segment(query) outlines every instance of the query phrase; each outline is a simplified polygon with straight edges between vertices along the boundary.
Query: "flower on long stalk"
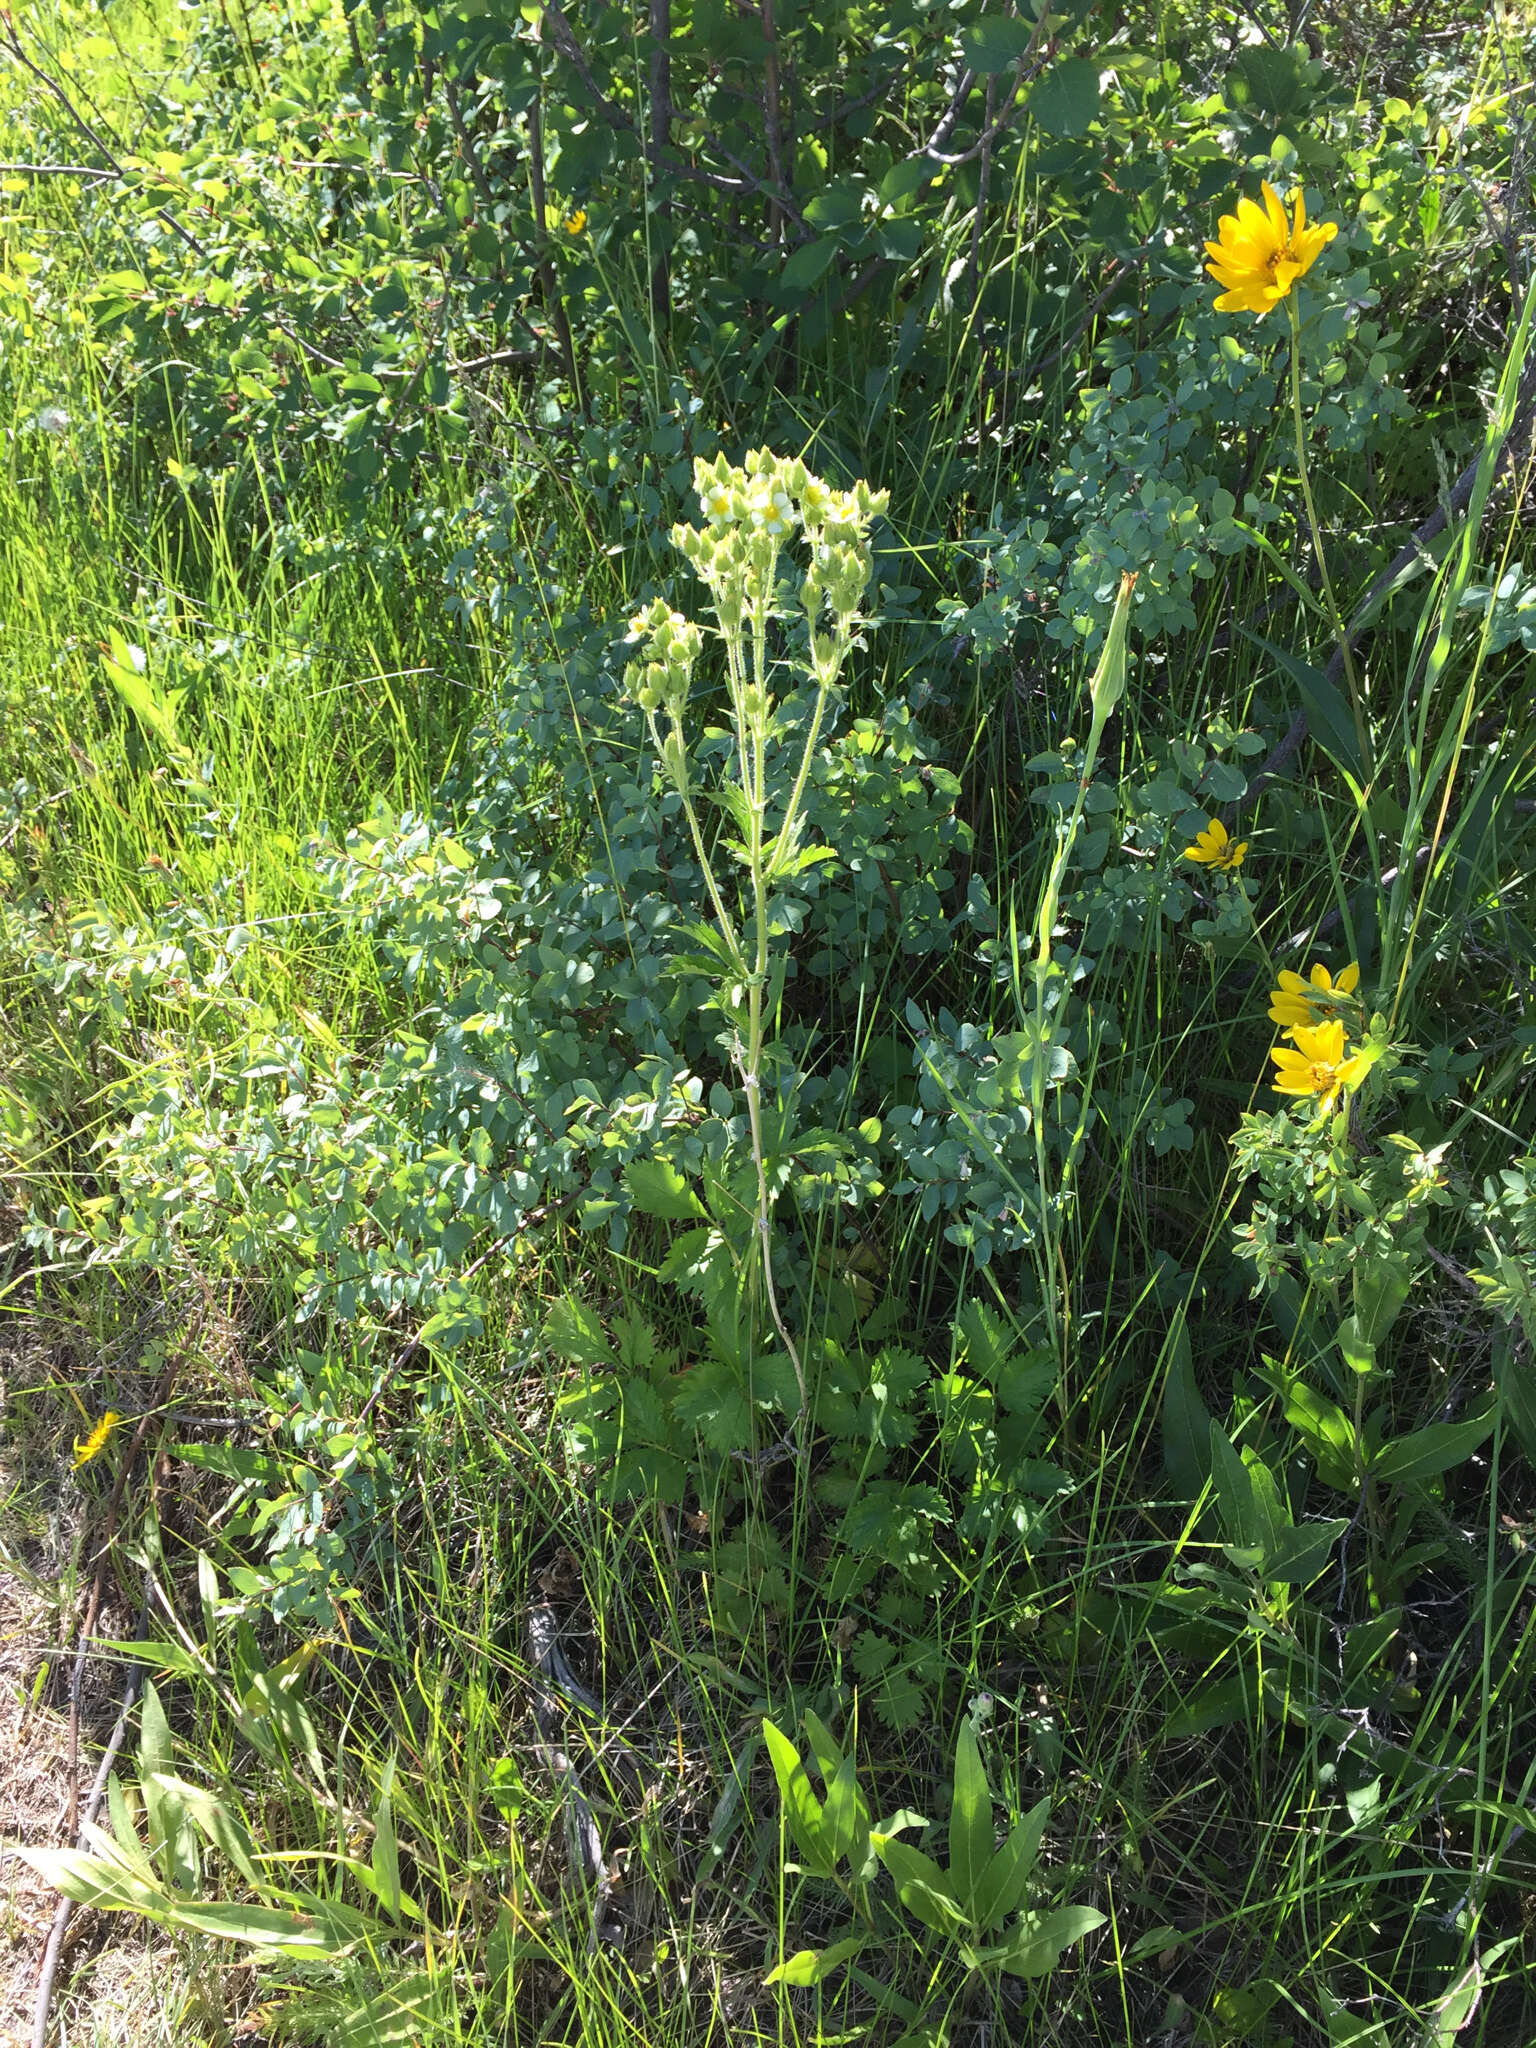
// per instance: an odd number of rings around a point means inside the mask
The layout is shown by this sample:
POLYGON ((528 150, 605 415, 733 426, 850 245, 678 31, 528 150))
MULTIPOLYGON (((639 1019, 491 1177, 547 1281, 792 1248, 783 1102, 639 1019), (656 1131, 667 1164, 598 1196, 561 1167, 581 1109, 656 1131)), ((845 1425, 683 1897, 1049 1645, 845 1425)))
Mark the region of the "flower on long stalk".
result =
POLYGON ((1249 311, 1261 317, 1285 299, 1337 233, 1336 222, 1307 225, 1304 198, 1300 190, 1295 194, 1293 215, 1287 216, 1285 204, 1268 182, 1262 184, 1263 206, 1245 197, 1238 200, 1236 214, 1220 217, 1218 240, 1204 243, 1211 260, 1205 268, 1224 289, 1214 303, 1217 311, 1249 311))
POLYGON ((1359 963, 1351 962, 1335 979, 1327 967, 1319 963, 1310 968, 1307 979, 1291 970, 1279 970, 1279 986, 1271 991, 1269 1017, 1289 1032, 1327 1020, 1330 1014, 1330 998, 1352 996, 1360 980, 1359 963))
POLYGON ((1248 849, 1248 841, 1232 841, 1225 825, 1218 819, 1209 822, 1196 836, 1194 843, 1184 848, 1182 857, 1215 870, 1233 871, 1240 867, 1248 849))
POLYGON ((1328 1112, 1343 1091, 1356 1087, 1370 1067, 1369 1058, 1348 1049, 1343 1021, 1334 1019, 1314 1026, 1298 1026, 1292 1030, 1293 1046, 1278 1046, 1270 1052, 1277 1069, 1273 1084, 1276 1091, 1288 1095, 1317 1097, 1319 1113, 1328 1112))

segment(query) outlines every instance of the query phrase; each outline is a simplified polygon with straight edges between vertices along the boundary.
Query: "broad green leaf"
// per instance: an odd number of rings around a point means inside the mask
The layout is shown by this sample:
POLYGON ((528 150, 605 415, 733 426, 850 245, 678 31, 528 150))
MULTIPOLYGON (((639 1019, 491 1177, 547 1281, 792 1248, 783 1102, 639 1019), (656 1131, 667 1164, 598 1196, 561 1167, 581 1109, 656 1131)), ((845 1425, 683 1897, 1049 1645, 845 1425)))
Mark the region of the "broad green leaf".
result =
POLYGON ((1020 1907, 1037 1862, 1040 1844, 1050 1811, 1050 1798, 1044 1798, 1014 1825, 1003 1845, 996 1851, 977 1890, 972 1922, 984 1932, 997 1932, 1020 1907))
POLYGON ((1347 1367, 1362 1378, 1368 1377, 1375 1372, 1377 1364, 1376 1347, 1363 1329, 1357 1316, 1351 1315, 1340 1324, 1335 1338, 1347 1367))
POLYGON ((174 1792, 194 1822, 254 1891, 262 1888, 256 1867, 256 1848, 242 1822, 207 1789, 175 1778, 161 1778, 159 1782, 174 1792))
POLYGON ((1416 2048, 1455 2048, 1456 2039, 1467 2027, 1480 2005, 1483 1991, 1499 1962, 1520 1943, 1521 1937, 1517 1934, 1482 1950, 1460 1970, 1429 2010, 1416 2048))
POLYGON ((129 1809, 121 1780, 112 1772, 107 1785, 110 1832, 98 1830, 96 1835, 83 1825, 82 1832, 86 1839, 94 1843, 98 1853, 121 1865, 152 1886, 160 1884, 160 1876, 142 1847, 133 1815, 129 1809))
POLYGON ((855 1757, 847 1755, 836 1769, 828 1786, 824 1810, 824 1840, 827 1853, 834 1864, 847 1855, 857 1864, 862 1862, 867 1849, 870 1814, 857 1785, 855 1757))
POLYGON ((161 1867, 173 1890, 194 1894, 199 1887, 200 1871, 195 1838, 175 1778, 170 1775, 173 1760, 170 1730, 156 1686, 146 1679, 141 1704, 139 1754, 141 1789, 149 1825, 150 1855, 161 1859, 161 1867))
POLYGON ((197 1467, 245 1484, 264 1483, 283 1485, 287 1482, 288 1468, 280 1461, 262 1452, 237 1446, 206 1443, 170 1443, 165 1447, 169 1454, 197 1467))
POLYGON ((118 1639, 101 1636, 92 1639, 95 1645, 170 1677, 207 1677, 211 1666, 206 1658, 176 1643, 144 1639, 118 1639))
POLYGON ((161 1887, 146 1880, 103 1852, 98 1841, 95 1855, 80 1849, 33 1849, 17 1845, 9 1853, 26 1863, 59 1892, 81 1904, 107 1911, 134 1911, 145 1915, 160 1924, 167 1924, 173 1901, 161 1887))
POLYGON ((812 1789, 795 1745, 773 1722, 765 1717, 762 1724, 764 1739, 781 1793, 785 1821, 806 1870, 811 1874, 829 1878, 835 1871, 836 1859, 829 1854, 825 1839, 823 1810, 812 1789))
POLYGON ((765 1984, 783 1983, 799 1987, 810 1986, 821 1982, 835 1970, 862 1952, 871 1937, 863 1934, 856 1934, 842 1939, 821 1950, 802 1950, 781 1963, 765 1976, 765 1984))
POLYGON ((1374 1347, 1379 1347, 1409 1297, 1413 1282, 1413 1269, 1408 1259, 1367 1259, 1359 1260, 1352 1272, 1354 1318, 1362 1340, 1374 1347))
MULTIPOLYGON (((1001 14, 983 17, 960 31, 961 48, 966 66, 982 75, 995 75, 1007 71, 1025 54, 1038 30, 1033 24, 1014 16, 1001 14)), ((1095 93, 1097 89, 1097 76, 1095 72, 1095 93)))
POLYGON ((1338 1405, 1298 1378, 1287 1382, 1284 1395, 1284 1410, 1287 1420, 1296 1428, 1314 1457, 1320 1477, 1339 1491, 1353 1491, 1358 1481, 1356 1436, 1352 1422, 1338 1405))
POLYGON ((1001 1967, 1009 1974, 1027 1978, 1047 1974, 1055 1968, 1064 1952, 1105 1923, 1105 1914, 1095 1909, 1069 1905, 1043 1914, 1027 1913, 1022 1915, 1013 1939, 1001 1953, 1001 1967))
POLYGON ((386 1912, 395 1920, 400 1920, 402 1902, 398 1847, 393 1819, 392 1798, 387 1791, 379 1798, 374 1817, 375 1832, 370 1855, 371 1869, 379 1887, 378 1896, 386 1912))
POLYGON ((1266 1582, 1307 1585, 1323 1570, 1334 1546, 1350 1525, 1346 1517, 1315 1522, 1306 1522, 1279 1533, 1273 1548, 1260 1560, 1259 1573, 1266 1582))
POLYGON ((262 1948, 270 1948, 293 1958, 339 1953, 356 1935, 340 1939, 317 1919, 295 1911, 240 1903, 175 1901, 164 1915, 166 1923, 183 1929, 262 1948))
POLYGON ((942 174, 942 168, 925 157, 904 158, 886 172, 879 185, 878 194, 883 205, 891 206, 914 195, 942 174))
POLYGON ((803 1716, 803 1726, 824 1784, 829 1786, 844 1762, 844 1753, 840 1745, 820 1717, 808 1710, 803 1716))
POLYGON ((1529 1349, 1517 1342, 1513 1333, 1501 1330, 1495 1338, 1493 1361, 1494 1380, 1502 1411, 1516 1440, 1529 1460, 1536 1462, 1536 1358, 1529 1349))
POLYGON ((1221 1516, 1229 1541, 1235 1545, 1262 1551, 1269 1532, 1262 1523, 1252 1478, 1242 1458, 1218 1423, 1213 1419, 1210 1432, 1212 1475, 1215 1480, 1221 1516))
POLYGON ((204 1632, 205 1646, 211 1656, 215 1649, 218 1593, 218 1581, 216 1569, 205 1552, 200 1550, 197 1555, 197 1581, 204 1632))
POLYGON ((1371 1461, 1372 1474, 1380 1481, 1402 1484, 1433 1477, 1463 1462, 1481 1445, 1493 1428, 1494 1417, 1492 1413, 1455 1424, 1432 1424, 1382 1445, 1371 1461))
POLYGON ((1198 1687, 1195 1691, 1182 1697, 1165 1719, 1162 1738, 1168 1742, 1176 1742, 1252 1719, 1256 1689, 1242 1672, 1233 1676, 1198 1687))
POLYGON ((438 1352, 448 1352, 484 1334, 484 1318, 472 1308, 456 1305, 443 1308, 427 1318, 417 1333, 420 1342, 438 1352))
POLYGON ((1057 63, 1038 80, 1029 94, 1028 111, 1035 122, 1045 133, 1062 138, 1074 138, 1084 136, 1100 111, 1099 66, 1090 58, 1069 58, 1057 63))
POLYGON ((969 1933, 969 1918, 961 1908, 949 1881, 934 1860, 905 1843, 878 1835, 872 1838, 877 1852, 895 1882, 900 1900, 917 1919, 940 1935, 958 1939, 969 1933))
POLYGON ((835 257, 841 245, 841 238, 835 233, 827 233, 797 249, 785 264, 779 278, 780 287, 789 294, 809 291, 817 284, 835 257))
POLYGON ((970 1922, 978 1922, 978 1894, 994 1854, 995 1830, 991 1792, 975 1734, 968 1723, 963 1723, 958 1735, 949 1830, 949 1879, 956 1900, 970 1922))

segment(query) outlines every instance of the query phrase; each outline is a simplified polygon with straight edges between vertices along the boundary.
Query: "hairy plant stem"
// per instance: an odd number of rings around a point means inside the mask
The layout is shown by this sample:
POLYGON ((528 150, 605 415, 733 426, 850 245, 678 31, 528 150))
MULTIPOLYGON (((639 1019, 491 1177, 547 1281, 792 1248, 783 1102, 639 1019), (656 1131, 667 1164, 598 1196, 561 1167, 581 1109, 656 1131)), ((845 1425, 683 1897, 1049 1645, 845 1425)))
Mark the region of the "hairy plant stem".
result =
POLYGON ((1369 777, 1372 757, 1362 695, 1350 648, 1350 636, 1335 595, 1311 488, 1306 449, 1306 429, 1301 398, 1300 367, 1300 317, 1297 295, 1294 291, 1286 299, 1291 329, 1290 386, 1299 481, 1328 613, 1343 664, 1363 770, 1369 777))
POLYGON ((772 1224, 762 1120, 763 998, 769 971, 768 875, 764 844, 768 694, 767 628, 772 596, 772 575, 754 596, 751 617, 752 668, 749 693, 738 641, 731 648, 731 667, 739 749, 749 808, 748 860, 753 902, 754 960, 747 982, 747 1042, 735 1052, 747 1105, 757 1189, 757 1210, 753 1225, 759 1242, 764 1291, 771 1320, 793 1366, 800 1401, 796 1424, 803 1441, 808 1427, 808 1399, 802 1359, 782 1316, 773 1273, 771 1238, 772 1224))
MULTIPOLYGON (((1079 831, 1105 725, 1118 704, 1124 688, 1127 626, 1136 575, 1123 575, 1114 614, 1090 685, 1091 723, 1081 759, 1072 812, 1060 834, 1036 913, 1036 953, 1032 965, 1034 1043, 1031 1050, 1030 1085, 1041 1239, 1046 1251, 1039 1261, 1042 1295, 1053 1345, 1063 1370, 1057 1393, 1066 1422, 1065 1377, 1070 1316, 1069 1277, 1059 1231, 1054 1230, 1047 1190, 1049 1177, 1045 1138, 1045 1100, 1048 1082, 1047 1054, 1055 1036, 1047 1015, 1047 989, 1063 972, 1054 959, 1054 936, 1062 886, 1079 831), (1059 1277, 1060 1311, 1056 1308, 1059 1277)), ((1057 1194, 1065 1201, 1070 1178, 1072 1153, 1069 1149, 1057 1194)))

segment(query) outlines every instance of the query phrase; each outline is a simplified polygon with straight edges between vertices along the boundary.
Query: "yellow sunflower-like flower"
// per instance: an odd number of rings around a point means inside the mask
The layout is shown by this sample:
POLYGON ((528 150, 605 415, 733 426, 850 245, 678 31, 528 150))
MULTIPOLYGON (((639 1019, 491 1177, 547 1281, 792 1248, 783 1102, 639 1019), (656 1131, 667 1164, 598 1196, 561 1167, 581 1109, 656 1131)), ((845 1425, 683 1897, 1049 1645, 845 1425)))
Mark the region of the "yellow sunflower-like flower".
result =
POLYGON ((1320 1114, 1329 1110, 1343 1091, 1357 1086, 1371 1064, 1364 1055, 1348 1051, 1343 1021, 1334 1019, 1314 1026, 1300 1026, 1293 1029, 1294 1047, 1278 1046, 1270 1052, 1277 1069, 1273 1084, 1276 1091, 1290 1095, 1317 1097, 1320 1114))
POLYGON ((1245 197, 1239 199, 1236 214, 1221 216, 1218 240, 1204 243, 1210 259, 1205 268, 1224 289, 1214 303, 1217 311, 1249 311, 1261 317, 1282 301, 1337 234, 1337 223, 1327 222, 1308 227, 1302 192, 1295 193, 1293 217, 1289 217, 1280 197, 1267 182, 1262 184, 1263 206, 1245 197))
POLYGON ((578 208, 565 218, 562 224, 565 232, 574 238, 582 234, 587 224, 587 214, 585 210, 578 208))
POLYGON ((1358 985, 1361 973, 1357 962, 1351 962, 1335 979, 1325 965, 1313 964, 1306 980, 1291 970, 1281 970, 1278 975, 1279 986, 1270 992, 1271 1004, 1268 1014, 1273 1021, 1290 1031, 1324 1021, 1328 1014, 1328 1004, 1316 998, 1351 995, 1358 985))
POLYGON ((76 1441, 72 1468, 77 1470, 93 1460, 105 1447, 112 1433, 122 1418, 117 1411, 107 1410, 86 1439, 76 1441))
POLYGON ((1232 842, 1224 824, 1219 820, 1213 820, 1197 835, 1193 844, 1184 848, 1182 857, 1216 870, 1235 870, 1240 867, 1248 849, 1248 841, 1232 842))

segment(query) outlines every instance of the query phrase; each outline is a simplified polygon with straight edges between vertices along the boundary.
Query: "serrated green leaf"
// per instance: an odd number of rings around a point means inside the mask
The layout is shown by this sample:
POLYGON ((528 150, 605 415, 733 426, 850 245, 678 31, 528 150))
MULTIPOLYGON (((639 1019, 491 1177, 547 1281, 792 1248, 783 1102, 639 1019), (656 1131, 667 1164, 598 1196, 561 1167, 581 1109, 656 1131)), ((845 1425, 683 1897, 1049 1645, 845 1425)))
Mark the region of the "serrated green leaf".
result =
POLYGON ((696 1192, 675 1165, 664 1159, 634 1160, 624 1171, 624 1180, 636 1209, 642 1213, 666 1220, 696 1220, 705 1217, 706 1211, 696 1192))
POLYGON ((612 1362, 613 1350, 599 1317, 585 1304, 567 1296, 555 1303, 545 1321, 542 1333, 543 1342, 558 1358, 581 1365, 594 1366, 612 1362))

